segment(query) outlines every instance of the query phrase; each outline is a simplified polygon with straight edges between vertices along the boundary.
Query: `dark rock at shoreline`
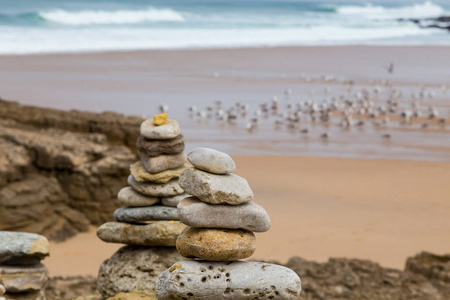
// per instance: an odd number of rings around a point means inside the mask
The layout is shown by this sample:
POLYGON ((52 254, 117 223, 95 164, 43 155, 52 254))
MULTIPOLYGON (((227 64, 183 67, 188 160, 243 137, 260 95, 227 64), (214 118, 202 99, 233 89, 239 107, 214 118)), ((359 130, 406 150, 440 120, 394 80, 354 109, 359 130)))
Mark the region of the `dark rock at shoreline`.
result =
POLYGON ((97 225, 113 219, 112 214, 120 205, 116 197, 119 190, 125 186, 130 164, 137 158, 129 147, 133 147, 139 133, 139 126, 141 119, 111 113, 99 114, 87 113, 76 111, 66 112, 20 105, 16 103, 0 100, 0 230, 33 232, 41 234, 53 240, 63 240, 81 231, 87 231, 90 224, 97 225))
POLYGON ((406 18, 399 19, 399 21, 405 22, 411 22, 417 24, 419 27, 424 28, 434 28, 446 30, 450 31, 450 16, 440 16, 442 17, 431 18, 427 18, 417 19, 413 18, 409 19, 404 19, 406 18))

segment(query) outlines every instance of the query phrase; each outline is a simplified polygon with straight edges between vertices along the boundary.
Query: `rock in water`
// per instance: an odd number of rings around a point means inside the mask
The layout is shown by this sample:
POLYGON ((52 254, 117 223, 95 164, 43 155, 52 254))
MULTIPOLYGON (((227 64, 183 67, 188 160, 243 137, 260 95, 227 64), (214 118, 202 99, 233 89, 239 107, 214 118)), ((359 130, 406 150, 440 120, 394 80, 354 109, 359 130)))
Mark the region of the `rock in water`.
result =
POLYGON ((149 139, 164 140, 168 139, 172 139, 176 137, 180 134, 180 127, 177 121, 169 119, 165 124, 160 126, 153 124, 153 120, 149 120, 143 121, 140 127, 140 134, 144 137, 149 139))
POLYGON ((199 258, 212 261, 230 261, 242 259, 250 257, 256 251, 256 241, 255 236, 252 232, 240 229, 234 230, 220 229, 198 228, 187 227, 179 236, 176 242, 176 246, 178 251, 182 256, 190 258, 199 258))
POLYGON ((172 139, 166 140, 151 140, 144 137, 140 135, 137 141, 136 146, 139 150, 148 156, 153 157, 158 156, 164 154, 177 154, 183 152, 185 147, 183 137, 184 136, 180 134, 180 135, 172 139))
POLYGON ((33 265, 39 263, 44 258, 49 255, 49 244, 47 238, 38 234, 17 232, 0 231, 0 264, 9 265, 33 265))
POLYGON ((147 221, 168 220, 179 220, 177 209, 173 207, 159 206, 149 206, 147 207, 125 207, 117 209, 114 213, 114 217, 116 221, 120 222, 131 223, 143 222, 147 221))
POLYGON ((152 197, 164 197, 175 196, 184 193, 184 190, 180 187, 178 183, 178 179, 173 179, 167 183, 161 184, 152 183, 146 182, 145 183, 136 181, 131 174, 128 178, 128 183, 136 192, 152 197))
POLYGON ((166 155, 162 155, 155 157, 151 157, 147 156, 144 152, 138 151, 138 154, 144 167, 146 171, 152 174, 159 173, 168 170, 181 168, 186 162, 187 158, 186 153, 182 152, 178 154, 166 155))
POLYGON ((296 273, 289 269, 278 265, 256 262, 245 262, 241 261, 233 262, 182 261, 173 265, 159 276, 156 282, 156 295, 159 300, 190 299, 190 300, 201 299, 213 299, 217 300, 222 299, 276 299, 297 300, 300 295, 301 289, 301 282, 299 277, 296 273))
POLYGON ((33 266, 0 266, 0 277, 3 284, 5 288, 7 293, 15 293, 36 292, 44 289, 48 278, 48 271, 46 267, 42 264, 38 264, 33 266))
POLYGON ((126 246, 121 248, 110 258, 104 261, 100 267, 97 282, 98 289, 104 298, 111 297, 116 295, 122 292, 127 293, 139 290, 155 290, 155 280, 164 270, 168 268, 177 261, 183 259, 178 253, 175 248, 169 247, 150 247, 126 246))
POLYGON ((199 147, 190 152, 187 158, 192 165, 197 168, 211 173, 218 174, 225 174, 234 172, 236 167, 235 163, 231 157, 227 154, 213 149, 207 148, 199 147))
POLYGON ((189 197, 189 195, 185 193, 179 195, 170 197, 165 197, 161 199, 162 204, 166 206, 177 207, 177 206, 184 198, 189 197))
POLYGON ((176 245, 176 240, 178 236, 186 226, 180 222, 174 221, 161 221, 145 225, 136 225, 123 223, 111 222, 106 223, 100 226, 97 231, 97 236, 103 241, 111 243, 120 243, 130 245, 155 246, 163 246, 172 247, 176 245))
POLYGON ((191 227, 210 228, 244 229, 255 232, 264 232, 269 230, 271 225, 270 219, 266 211, 260 206, 253 202, 249 202, 238 205, 231 205, 223 204, 213 205, 202 202, 195 197, 189 197, 182 200, 178 206, 178 214, 181 222, 191 227))
POLYGON ((137 180, 135 181, 144 182, 165 183, 169 181, 174 178, 178 178, 181 173, 190 166, 186 163, 180 167, 175 169, 162 171, 158 173, 153 174, 146 171, 141 161, 138 161, 130 166, 131 175, 137 180))
POLYGON ((160 199, 157 197, 151 197, 143 195, 137 192, 130 187, 125 187, 119 191, 117 198, 121 204, 128 207, 129 206, 133 207, 136 206, 150 206, 160 202, 160 199))
POLYGON ((185 192, 198 198, 202 201, 213 204, 227 204, 236 205, 248 202, 253 199, 253 193, 246 180, 243 178, 234 174, 218 175, 199 170, 193 167, 185 170, 179 177, 179 184, 185 191, 185 192))

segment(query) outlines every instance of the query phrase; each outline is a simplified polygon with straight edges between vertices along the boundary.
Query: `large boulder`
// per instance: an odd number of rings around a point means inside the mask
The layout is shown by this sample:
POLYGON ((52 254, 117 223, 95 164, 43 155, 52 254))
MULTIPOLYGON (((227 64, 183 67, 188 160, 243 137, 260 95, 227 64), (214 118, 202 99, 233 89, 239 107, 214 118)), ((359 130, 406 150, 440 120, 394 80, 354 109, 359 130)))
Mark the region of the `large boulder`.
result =
POLYGON ((124 246, 117 251, 111 258, 104 261, 100 267, 97 281, 98 289, 101 294, 104 298, 112 297, 122 292, 127 293, 135 291, 154 290, 157 277, 174 263, 183 259, 174 247, 152 247, 130 246, 124 246))

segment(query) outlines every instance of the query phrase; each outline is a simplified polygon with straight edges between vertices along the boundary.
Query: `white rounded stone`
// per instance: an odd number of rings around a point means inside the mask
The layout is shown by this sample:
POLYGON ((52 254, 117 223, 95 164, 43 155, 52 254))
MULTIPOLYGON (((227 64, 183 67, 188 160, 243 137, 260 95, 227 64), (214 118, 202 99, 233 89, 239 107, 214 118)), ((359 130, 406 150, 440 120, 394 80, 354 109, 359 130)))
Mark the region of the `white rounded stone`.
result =
POLYGON ((179 178, 179 185, 189 194, 195 196, 204 202, 214 204, 226 204, 237 205, 251 201, 253 197, 253 193, 246 180, 243 178, 234 174, 217 175, 191 167, 182 172, 179 178))
POLYGON ((216 228, 239 229, 244 229, 255 232, 264 232, 269 230, 271 226, 271 221, 265 209, 253 202, 249 202, 238 205, 219 204, 214 205, 205 203, 199 200, 195 197, 190 197, 183 199, 177 207, 180 220, 185 224, 192 227, 203 228, 216 228))
POLYGON ((146 196, 137 192, 131 187, 125 187, 120 190, 117 197, 121 205, 128 207, 133 207, 148 206, 156 204, 160 202, 160 199, 157 197, 152 197, 146 196))
POLYGON ((235 162, 233 160, 228 154, 213 149, 200 147, 193 150, 193 151, 188 154, 187 158, 192 165, 197 168, 211 173, 218 174, 225 174, 234 172, 236 168, 235 162))
POLYGON ((146 138, 150 139, 161 140, 172 139, 177 137, 180 133, 180 127, 177 121, 169 119, 165 124, 161 125, 157 125, 153 124, 153 120, 150 119, 143 122, 140 127, 140 134, 146 138))
POLYGON ((297 300, 301 292, 301 282, 299 277, 295 272, 288 268, 279 265, 257 262, 242 261, 228 262, 190 261, 182 261, 173 265, 159 276, 156 282, 156 297, 160 300, 186 299, 195 300, 216 299, 214 300, 225 299, 276 299, 297 300))
POLYGON ((182 194, 170 197, 163 197, 161 200, 162 204, 166 206, 175 207, 184 199, 190 196, 186 193, 184 193, 182 194))

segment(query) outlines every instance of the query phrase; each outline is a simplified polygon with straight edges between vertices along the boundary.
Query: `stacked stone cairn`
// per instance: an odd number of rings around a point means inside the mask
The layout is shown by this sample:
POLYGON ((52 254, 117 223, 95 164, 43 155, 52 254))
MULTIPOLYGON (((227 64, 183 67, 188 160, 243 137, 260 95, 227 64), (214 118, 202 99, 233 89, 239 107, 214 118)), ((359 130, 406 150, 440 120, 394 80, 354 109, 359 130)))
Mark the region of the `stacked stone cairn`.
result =
POLYGON ((118 200, 124 207, 117 209, 114 213, 115 222, 109 222, 100 226, 97 231, 98 237, 105 242, 126 244, 130 246, 123 247, 101 265, 98 278, 98 289, 104 297, 110 297, 122 292, 130 292, 138 290, 149 290, 154 289, 154 280, 149 280, 152 276, 157 277, 162 271, 173 263, 173 259, 179 257, 175 248, 177 237, 186 226, 180 222, 176 207, 181 200, 187 196, 178 183, 178 177, 189 166, 184 151, 184 143, 178 122, 174 120, 167 119, 167 114, 162 114, 143 122, 140 128, 140 136, 137 142, 138 153, 140 160, 130 166, 131 174, 128 179, 129 186, 122 189, 118 194, 118 200))
POLYGON ((13 300, 17 299, 26 300, 45 300, 44 290, 48 279, 48 270, 40 261, 49 255, 49 244, 47 238, 38 234, 17 232, 0 231, 0 300, 13 300))
POLYGON ((256 248, 256 240, 253 232, 264 232, 270 229, 271 223, 269 216, 263 208, 252 201, 253 193, 245 179, 234 174, 235 164, 229 155, 212 149, 204 148, 197 148, 188 155, 188 159, 194 167, 188 168, 180 175, 179 184, 191 197, 183 199, 178 206, 178 212, 181 222, 189 226, 178 237, 176 245, 177 249, 182 256, 193 259, 175 263, 158 277, 156 284, 156 296, 158 300, 190 299, 298 299, 301 291, 301 282, 297 274, 290 269, 277 265, 262 262, 238 261, 252 256, 256 248))

